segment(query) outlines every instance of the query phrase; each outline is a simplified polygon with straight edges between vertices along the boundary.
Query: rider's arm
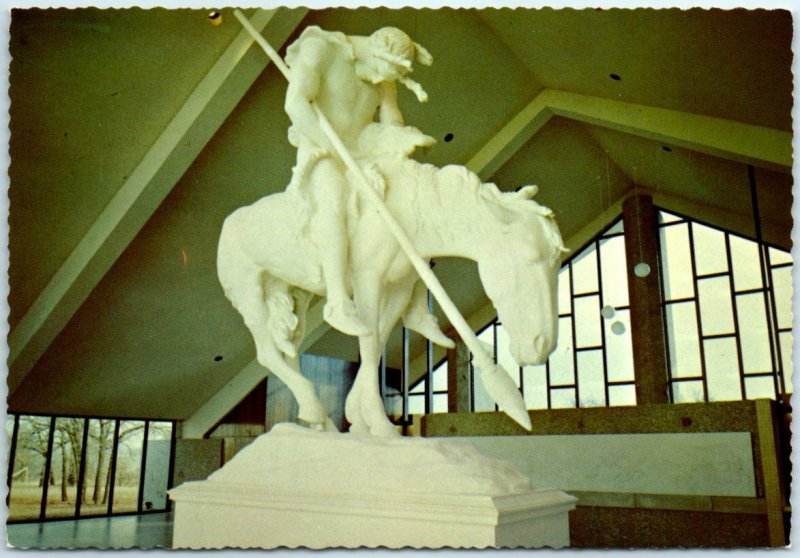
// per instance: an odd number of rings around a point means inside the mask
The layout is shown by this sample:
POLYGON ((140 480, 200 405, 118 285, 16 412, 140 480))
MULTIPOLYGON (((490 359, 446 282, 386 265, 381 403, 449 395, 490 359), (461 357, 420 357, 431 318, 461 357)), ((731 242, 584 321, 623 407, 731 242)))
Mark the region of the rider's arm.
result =
POLYGON ((302 45, 297 57, 290 70, 290 80, 286 95, 284 108, 298 132, 319 146, 327 145, 327 140, 319 125, 317 117, 311 105, 320 90, 321 78, 331 46, 321 40, 314 38, 309 38, 302 45))
POLYGON ((395 81, 380 82, 379 88, 381 99, 379 113, 379 121, 383 124, 397 125, 401 126, 404 124, 403 117, 397 102, 397 90, 395 81))

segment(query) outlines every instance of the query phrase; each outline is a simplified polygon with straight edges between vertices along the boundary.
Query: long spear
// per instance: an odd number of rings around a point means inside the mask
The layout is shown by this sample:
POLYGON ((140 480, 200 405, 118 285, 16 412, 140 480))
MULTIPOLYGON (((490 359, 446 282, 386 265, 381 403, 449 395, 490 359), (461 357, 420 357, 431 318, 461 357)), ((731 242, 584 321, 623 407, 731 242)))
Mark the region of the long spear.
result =
MULTIPOLYGON (((381 198, 371 186, 361 167, 357 164, 323 113, 313 101, 311 105, 318 119, 321 128, 346 166, 359 179, 355 182, 359 193, 374 204, 378 212, 419 275, 433 295, 457 332, 472 353, 476 366, 482 371, 481 376, 488 393, 503 411, 527 430, 531 430, 531 422, 522 397, 508 373, 489 356, 472 330, 450 298, 428 264, 418 253, 405 232, 386 207, 381 198)), ((239 9, 235 9, 234 13, 237 18, 285 77, 287 81, 291 81, 289 68, 281 57, 252 25, 239 9)))

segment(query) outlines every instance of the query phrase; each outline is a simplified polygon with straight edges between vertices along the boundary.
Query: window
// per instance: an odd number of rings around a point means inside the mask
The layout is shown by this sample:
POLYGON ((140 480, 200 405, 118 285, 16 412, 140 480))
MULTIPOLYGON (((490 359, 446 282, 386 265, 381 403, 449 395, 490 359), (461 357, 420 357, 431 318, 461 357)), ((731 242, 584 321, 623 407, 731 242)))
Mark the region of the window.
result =
POLYGON ((48 416, 10 414, 6 429, 10 440, 7 458, 9 465, 9 521, 25 521, 75 517, 93 517, 112 514, 166 510, 170 506, 166 497, 174 436, 174 423, 170 421, 124 420, 103 418, 48 416))
POLYGON ((675 402, 710 401, 764 398, 774 398, 791 392, 791 357, 792 335, 791 325, 792 261, 788 252, 769 246, 760 246, 752 240, 659 209, 660 252, 671 400, 675 402))

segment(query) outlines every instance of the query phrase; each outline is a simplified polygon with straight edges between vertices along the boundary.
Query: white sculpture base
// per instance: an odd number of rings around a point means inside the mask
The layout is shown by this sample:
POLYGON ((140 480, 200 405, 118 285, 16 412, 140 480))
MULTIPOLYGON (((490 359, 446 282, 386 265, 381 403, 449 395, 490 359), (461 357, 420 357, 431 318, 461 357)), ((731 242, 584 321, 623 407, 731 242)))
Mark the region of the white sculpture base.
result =
POLYGON ((413 438, 385 439, 349 434, 326 434, 283 423, 252 443, 206 481, 185 483, 169 493, 176 503, 173 548, 247 548, 414 547, 418 548, 563 547, 569 544, 568 513, 575 506, 575 498, 555 489, 530 490, 529 481, 508 463, 483 457, 469 444, 453 440, 413 438))

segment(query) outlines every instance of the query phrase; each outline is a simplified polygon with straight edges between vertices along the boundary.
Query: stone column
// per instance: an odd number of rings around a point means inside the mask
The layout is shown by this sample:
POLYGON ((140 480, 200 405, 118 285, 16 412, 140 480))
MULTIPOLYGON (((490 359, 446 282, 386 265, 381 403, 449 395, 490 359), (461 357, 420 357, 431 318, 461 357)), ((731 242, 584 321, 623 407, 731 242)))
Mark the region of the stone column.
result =
POLYGON ((664 324, 658 255, 659 242, 656 213, 650 196, 636 195, 624 201, 623 210, 629 293, 633 351, 637 404, 651 404, 668 403, 667 388, 667 366, 664 324), (649 267, 649 273, 643 276, 635 266, 646 263, 649 267))
POLYGON ((448 389, 448 413, 463 412, 471 412, 471 379, 470 352, 463 340, 455 334, 452 335, 457 346, 453 349, 449 349, 447 355, 448 389))

